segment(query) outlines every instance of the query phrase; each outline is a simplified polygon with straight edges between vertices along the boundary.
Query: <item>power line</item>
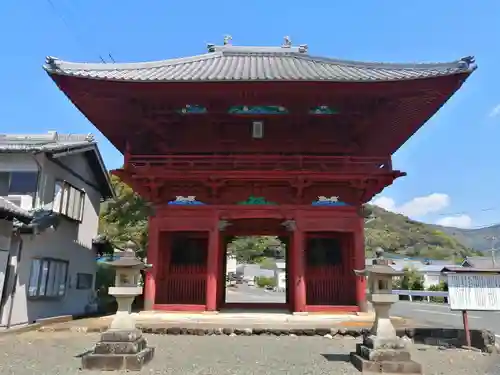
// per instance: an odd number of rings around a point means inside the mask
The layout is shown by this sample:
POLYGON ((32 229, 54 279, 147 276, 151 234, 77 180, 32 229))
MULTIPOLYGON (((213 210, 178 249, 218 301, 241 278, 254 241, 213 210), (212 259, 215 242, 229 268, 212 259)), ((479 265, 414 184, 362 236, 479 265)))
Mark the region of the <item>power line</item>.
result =
POLYGON ((496 211, 500 211, 500 207, 488 207, 490 208, 485 208, 472 211, 466 211, 450 213, 440 213, 436 215, 440 216, 451 216, 466 215, 481 212, 496 211))
MULTIPOLYGON (((77 33, 73 31, 63 14, 61 11, 60 13, 53 0, 46 0, 48 3, 53 12, 60 20, 63 24, 67 30, 73 37, 78 44, 84 49, 88 49, 88 45, 81 39, 80 38, 77 33)), ((102 56, 102 55, 98 54, 99 59, 104 63, 106 63, 106 62, 102 56)))

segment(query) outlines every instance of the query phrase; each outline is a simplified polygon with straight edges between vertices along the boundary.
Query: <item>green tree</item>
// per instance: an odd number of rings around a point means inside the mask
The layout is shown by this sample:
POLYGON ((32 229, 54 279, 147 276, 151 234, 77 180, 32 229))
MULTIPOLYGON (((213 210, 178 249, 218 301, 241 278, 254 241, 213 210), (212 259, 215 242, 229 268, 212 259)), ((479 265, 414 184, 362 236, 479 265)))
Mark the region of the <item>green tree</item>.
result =
POLYGON ((146 253, 148 238, 148 219, 150 212, 150 208, 143 199, 117 177, 113 175, 110 179, 116 195, 116 199, 107 201, 102 204, 99 223, 99 232, 109 240, 113 247, 119 248, 123 248, 128 240, 132 241, 136 244, 137 257, 144 258, 146 253))
POLYGON ((238 262, 241 263, 265 263, 267 258, 272 252, 271 250, 281 245, 280 240, 275 236, 247 236, 243 237, 236 237, 228 246, 229 252, 235 255, 238 262))

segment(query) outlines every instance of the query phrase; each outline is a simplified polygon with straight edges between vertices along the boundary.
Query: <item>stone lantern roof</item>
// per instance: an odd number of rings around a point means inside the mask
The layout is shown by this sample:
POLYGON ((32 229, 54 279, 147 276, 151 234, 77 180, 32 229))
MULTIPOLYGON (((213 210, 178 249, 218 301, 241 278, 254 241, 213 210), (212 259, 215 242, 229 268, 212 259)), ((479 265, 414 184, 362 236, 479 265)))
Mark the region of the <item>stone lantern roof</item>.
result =
POLYGON ((129 241, 125 250, 119 253, 119 258, 111 261, 105 262, 107 264, 113 267, 118 268, 147 268, 147 265, 138 258, 137 258, 134 250, 135 246, 134 242, 129 241))

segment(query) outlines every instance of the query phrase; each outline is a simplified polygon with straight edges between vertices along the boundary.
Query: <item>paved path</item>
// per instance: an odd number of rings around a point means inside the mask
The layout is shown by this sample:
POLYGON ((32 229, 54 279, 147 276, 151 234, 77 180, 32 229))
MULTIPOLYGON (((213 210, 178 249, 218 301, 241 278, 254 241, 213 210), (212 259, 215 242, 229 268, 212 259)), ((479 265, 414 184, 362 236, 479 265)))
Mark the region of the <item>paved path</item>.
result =
MULTIPOLYGON (((149 344, 156 347, 155 359, 138 374, 229 375, 253 375, 257 374, 276 375, 315 375, 332 374, 360 375, 347 361, 349 352, 355 349, 356 339, 328 339, 320 337, 292 337, 256 336, 252 337, 206 336, 179 336, 147 335, 149 344)), ((79 355, 91 349, 100 336, 96 334, 80 334, 64 332, 48 333, 29 332, 24 334, 0 337, 0 374, 29 375, 83 374, 78 370, 81 363, 79 355)), ((458 350, 449 350, 441 351, 434 347, 415 346, 413 353, 413 358, 423 364, 425 368, 424 374, 461 375, 485 375, 498 357, 488 356, 481 353, 458 350)), ((90 371, 84 374, 109 374, 90 371)))
POLYGON ((256 287, 251 287, 245 284, 238 284, 238 288, 232 288, 230 287, 226 288, 226 302, 229 303, 286 303, 286 294, 283 292, 277 292, 266 290, 262 288, 256 287))
MULTIPOLYGON (((409 318, 418 323, 435 326, 458 328, 463 328, 462 315, 460 311, 451 311, 446 304, 400 301, 393 306, 391 310, 391 315, 399 316, 405 318, 409 318)), ((485 312, 473 311, 468 313, 469 323, 471 329, 487 329, 495 332, 496 336, 500 339, 500 312, 485 312)))

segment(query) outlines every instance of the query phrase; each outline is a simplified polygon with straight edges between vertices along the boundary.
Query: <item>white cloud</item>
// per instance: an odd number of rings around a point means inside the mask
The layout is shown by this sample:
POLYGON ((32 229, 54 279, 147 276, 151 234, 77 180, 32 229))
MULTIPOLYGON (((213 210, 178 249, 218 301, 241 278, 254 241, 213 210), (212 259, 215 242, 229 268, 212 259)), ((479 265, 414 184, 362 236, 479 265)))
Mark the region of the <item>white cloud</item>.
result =
POLYGON ((438 193, 434 193, 427 196, 417 197, 399 206, 396 203, 393 199, 383 196, 375 198, 371 203, 392 212, 400 213, 406 216, 414 218, 424 216, 428 214, 437 212, 447 207, 450 203, 450 197, 446 194, 438 193))
POLYGON ((500 104, 496 105, 491 111, 490 110, 489 117, 498 117, 496 116, 500 115, 500 104))
POLYGON ((472 224, 472 220, 470 216, 463 214, 461 215, 444 217, 438 220, 436 224, 449 227, 466 228, 471 228, 472 224))
POLYGON ((375 205, 384 209, 388 211, 394 212, 398 212, 396 210, 396 204, 394 200, 390 198, 381 196, 372 200, 371 204, 375 205))
MULTIPOLYGON (((428 214, 436 213, 444 209, 449 206, 451 202, 450 198, 447 194, 439 193, 433 193, 426 196, 417 197, 401 205, 397 205, 395 201, 391 198, 382 196, 374 198, 371 203, 388 211, 399 213, 417 220, 428 214)), ((435 223, 444 226, 463 228, 472 228, 472 220, 470 216, 463 214, 459 215, 442 217, 435 223)))

